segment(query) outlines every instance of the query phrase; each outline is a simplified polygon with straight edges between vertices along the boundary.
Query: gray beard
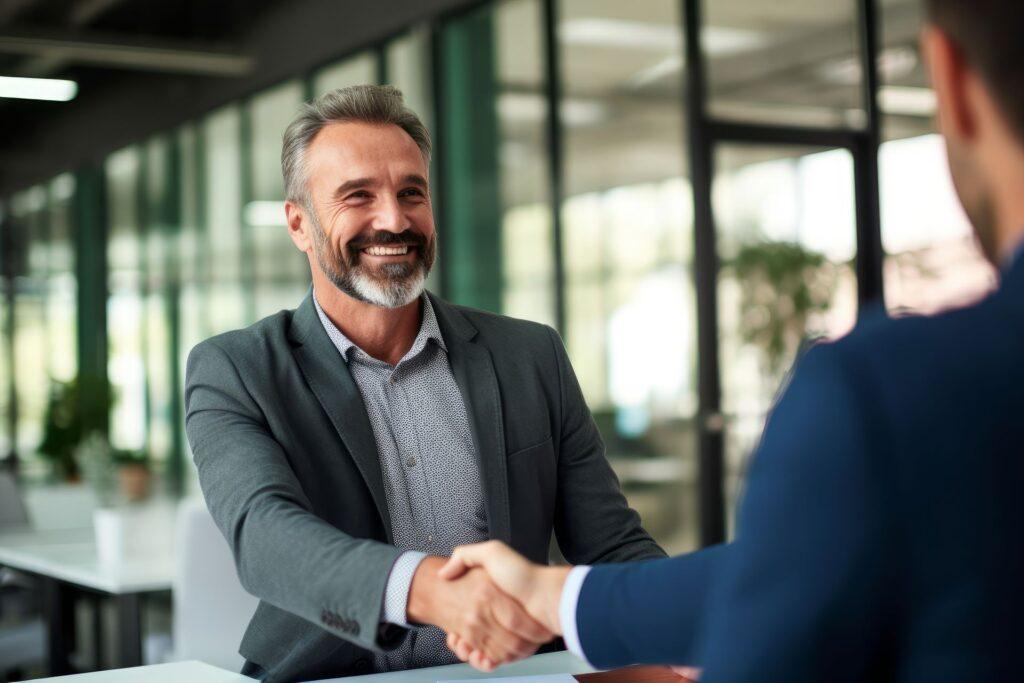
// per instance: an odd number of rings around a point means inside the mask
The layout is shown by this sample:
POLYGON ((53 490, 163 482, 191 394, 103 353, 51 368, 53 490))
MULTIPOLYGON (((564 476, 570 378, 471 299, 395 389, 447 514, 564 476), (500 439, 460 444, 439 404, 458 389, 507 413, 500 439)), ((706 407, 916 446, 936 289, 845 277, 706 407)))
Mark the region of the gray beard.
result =
POLYGON ((379 279, 368 274, 362 265, 348 266, 342 271, 331 257, 329 241, 313 209, 307 209, 314 229, 314 252, 318 265, 331 282, 342 292, 359 301, 386 308, 399 308, 409 304, 418 299, 424 290, 428 269, 419 257, 413 264, 385 264, 381 268, 385 278, 379 279))

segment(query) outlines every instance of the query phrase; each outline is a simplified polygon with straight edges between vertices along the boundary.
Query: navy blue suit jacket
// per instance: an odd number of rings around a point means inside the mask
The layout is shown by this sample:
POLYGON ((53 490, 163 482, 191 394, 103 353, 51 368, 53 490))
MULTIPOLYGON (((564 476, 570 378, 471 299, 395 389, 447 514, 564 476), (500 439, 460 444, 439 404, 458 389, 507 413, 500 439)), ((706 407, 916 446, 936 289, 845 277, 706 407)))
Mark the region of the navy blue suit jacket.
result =
POLYGON ((583 585, 577 609, 577 627, 584 652, 596 665, 608 667, 637 662, 691 664, 707 667, 702 683, 729 681, 851 681, 887 679, 906 681, 1024 680, 1024 257, 1018 257, 997 292, 976 305, 936 316, 867 321, 843 340, 813 348, 799 364, 793 380, 770 418, 751 469, 734 543, 667 560, 593 568, 583 585))

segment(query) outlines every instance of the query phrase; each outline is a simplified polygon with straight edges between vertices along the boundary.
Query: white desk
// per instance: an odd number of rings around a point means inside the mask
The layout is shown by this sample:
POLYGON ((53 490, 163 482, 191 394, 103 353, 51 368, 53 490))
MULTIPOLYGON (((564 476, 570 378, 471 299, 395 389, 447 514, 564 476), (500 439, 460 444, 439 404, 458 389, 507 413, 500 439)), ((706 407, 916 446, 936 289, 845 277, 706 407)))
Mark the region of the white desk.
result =
POLYGON ((146 594, 170 590, 173 573, 172 538, 167 538, 166 553, 143 557, 127 557, 118 562, 102 563, 98 559, 93 528, 89 526, 76 528, 10 531, 0 532, 0 564, 35 576, 41 581, 49 644, 49 670, 52 675, 72 672, 68 656, 74 641, 74 602, 76 595, 84 593, 112 597, 116 602, 118 613, 118 640, 121 666, 136 666, 142 663, 141 612, 143 598, 146 594))
POLYGON ((351 681, 366 681, 376 683, 435 683, 440 680, 457 680, 499 678, 511 676, 517 676, 568 673, 572 674, 591 673, 596 671, 570 653, 565 651, 536 655, 525 660, 504 666, 489 674, 478 671, 466 664, 460 664, 405 671, 332 679, 320 682, 347 683, 351 681))
POLYGON ((93 527, 80 528, 0 532, 0 564, 23 571, 46 576, 89 589, 113 595, 157 591, 169 589, 173 572, 173 558, 170 550, 171 538, 167 539, 168 546, 166 554, 144 557, 128 557, 116 563, 104 564, 98 560, 93 527))
POLYGON ((133 683, 141 681, 149 683, 252 683, 253 679, 197 661, 174 663, 122 669, 42 679, 36 679, 42 681, 53 681, 61 683, 133 683))

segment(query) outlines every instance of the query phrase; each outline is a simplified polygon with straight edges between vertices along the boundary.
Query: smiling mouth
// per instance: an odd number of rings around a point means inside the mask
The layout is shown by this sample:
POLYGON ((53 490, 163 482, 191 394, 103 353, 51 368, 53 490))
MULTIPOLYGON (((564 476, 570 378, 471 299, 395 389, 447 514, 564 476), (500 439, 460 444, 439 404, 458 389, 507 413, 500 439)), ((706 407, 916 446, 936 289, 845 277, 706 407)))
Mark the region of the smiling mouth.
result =
POLYGON ((408 245, 403 245, 399 246, 372 246, 361 250, 361 252, 372 256, 393 256, 404 255, 408 253, 410 248, 408 245))

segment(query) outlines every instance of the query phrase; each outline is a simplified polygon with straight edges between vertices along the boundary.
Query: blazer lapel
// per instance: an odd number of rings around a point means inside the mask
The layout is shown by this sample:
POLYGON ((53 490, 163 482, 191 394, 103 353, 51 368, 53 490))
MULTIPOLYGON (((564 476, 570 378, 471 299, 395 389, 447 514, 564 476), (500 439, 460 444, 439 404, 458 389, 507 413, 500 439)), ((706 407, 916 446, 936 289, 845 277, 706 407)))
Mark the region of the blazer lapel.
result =
POLYGON ((293 350, 293 354, 311 389, 316 396, 358 467, 372 496, 386 532, 388 543, 393 542, 390 518, 376 443, 362 397, 345 361, 340 355, 324 329, 313 303, 311 290, 294 314, 292 322, 292 336, 297 345, 293 350))
POLYGON ((484 490, 490 537, 507 542, 511 539, 503 414, 498 384, 491 355, 486 347, 472 341, 478 332, 458 310, 429 294, 439 325, 449 351, 448 355, 453 374, 465 404, 478 456, 484 490))

